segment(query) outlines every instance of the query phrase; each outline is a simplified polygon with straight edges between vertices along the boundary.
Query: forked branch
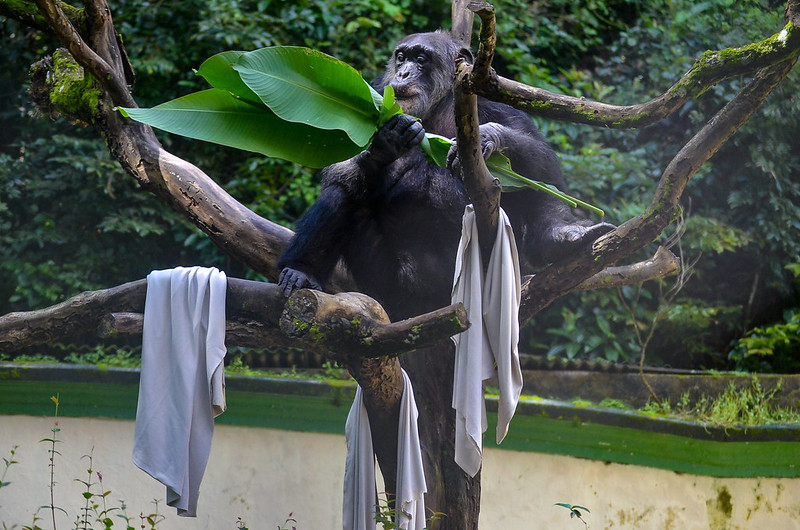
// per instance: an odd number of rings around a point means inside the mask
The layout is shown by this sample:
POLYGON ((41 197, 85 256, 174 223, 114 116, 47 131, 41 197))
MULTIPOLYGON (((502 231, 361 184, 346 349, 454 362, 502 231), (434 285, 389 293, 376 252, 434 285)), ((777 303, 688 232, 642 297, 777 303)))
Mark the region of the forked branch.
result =
MULTIPOLYGON (((706 52, 697 59, 688 72, 661 95, 645 103, 620 106, 591 101, 582 98, 562 95, 527 85, 499 76, 493 70, 483 79, 476 77, 475 92, 491 100, 503 102, 532 114, 548 118, 611 128, 639 128, 659 122, 714 85, 726 79, 753 74, 761 69, 796 59, 800 50, 800 0, 791 0, 787 3, 786 24, 781 31, 761 41, 740 47, 706 52)), ((481 37, 481 45, 487 57, 494 53, 495 40, 481 37)))

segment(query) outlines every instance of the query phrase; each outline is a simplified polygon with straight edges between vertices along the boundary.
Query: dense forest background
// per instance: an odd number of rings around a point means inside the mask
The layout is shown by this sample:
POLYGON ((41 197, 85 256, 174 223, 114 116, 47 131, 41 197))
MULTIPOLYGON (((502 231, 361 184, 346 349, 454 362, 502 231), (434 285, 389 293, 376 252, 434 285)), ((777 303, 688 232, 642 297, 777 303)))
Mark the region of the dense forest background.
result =
MULTIPOLYGON (((646 344, 647 364, 677 367, 792 372, 800 371, 800 72, 796 68, 751 120, 695 176, 684 195, 684 218, 658 240, 680 255, 688 271, 679 282, 674 277, 619 289, 572 293, 535 317, 526 327, 520 347, 522 352, 562 358, 636 362, 646 344)), ((249 270, 225 257, 197 229, 144 192, 110 158, 103 143, 91 130, 37 116, 26 92, 27 66, 57 43, 0 16, 4 63, 0 82, 0 314, 45 307, 85 290, 94 290, 145 277, 153 269, 195 264, 220 267, 231 276, 255 278, 249 270)), ((776 32, 782 25, 783 3, 769 0, 614 0, 517 2, 497 0, 498 54, 494 64, 501 74, 548 90, 616 104, 640 103, 664 91, 703 51, 747 44, 776 32)), ((205 58, 227 49, 247 50, 270 45, 305 45, 347 61, 370 79, 378 75, 397 40, 409 33, 433 30, 450 21, 450 3, 415 0, 349 1, 299 0, 294 2, 197 0, 162 2, 119 0, 110 5, 137 76, 133 94, 141 106, 150 106, 206 87, 193 72, 205 58)), ((746 81, 734 79, 713 88, 668 119, 639 131, 620 131, 535 119, 562 159, 572 193, 605 209, 608 222, 619 223, 640 212, 649 201, 661 172, 673 155, 746 81)), ((165 148, 197 165, 258 214, 290 227, 314 200, 319 186, 315 172, 289 163, 160 133, 165 148)), ((656 242, 639 257, 652 256, 656 242)))

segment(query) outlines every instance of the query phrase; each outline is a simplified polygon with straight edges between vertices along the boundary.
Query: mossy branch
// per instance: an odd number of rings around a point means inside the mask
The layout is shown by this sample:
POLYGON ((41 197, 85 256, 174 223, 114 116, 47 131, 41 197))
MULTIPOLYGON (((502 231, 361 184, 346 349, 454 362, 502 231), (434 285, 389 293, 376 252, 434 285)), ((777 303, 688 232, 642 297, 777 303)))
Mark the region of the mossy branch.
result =
MULTIPOLYGON (((393 357, 446 339, 467 329, 469 325, 463 305, 458 304, 397 323, 390 323, 380 305, 369 297, 356 293, 330 295, 315 291, 302 290, 292 296, 288 303, 278 285, 228 277, 226 304, 227 329, 226 344, 253 347, 302 345, 306 348, 324 353, 332 358, 358 366, 363 358, 393 357)), ((62 340, 96 332, 102 337, 141 335, 147 282, 143 279, 106 289, 81 293, 59 304, 36 311, 10 313, 0 317, 0 353, 9 353, 32 345, 62 340)))
POLYGON ((372 299, 360 293, 342 293, 331 295, 319 291, 303 289, 293 294, 287 302, 280 321, 280 327, 287 335, 322 347, 332 352, 334 359, 348 366, 358 365, 365 358, 393 357, 437 343, 467 329, 469 324, 463 305, 457 304, 399 322, 390 323, 383 309, 372 299))
POLYGON ((680 259, 664 247, 659 246, 652 258, 641 262, 624 266, 608 267, 578 285, 574 290, 589 290, 618 287, 638 284, 650 280, 676 274, 680 269, 680 259))
MULTIPOLYGON (((764 68, 787 61, 794 61, 800 52, 800 11, 797 0, 791 0, 787 7, 787 23, 781 31, 761 41, 740 47, 706 52, 701 55, 686 74, 661 95, 645 103, 634 105, 620 106, 591 101, 582 98, 562 95, 504 78, 493 72, 483 81, 476 77, 474 89, 478 94, 495 101, 503 102, 532 114, 548 118, 611 128, 638 128, 658 122, 682 107, 686 102, 699 96, 712 86, 726 79, 754 73, 764 68)), ((481 46, 493 46, 492 42, 481 37, 481 46)))
POLYGON ((560 296, 576 288, 581 282, 652 242, 680 213, 679 200, 689 180, 696 172, 752 115, 776 86, 788 75, 797 60, 796 56, 791 60, 782 62, 760 71, 748 85, 724 107, 683 147, 664 171, 653 199, 646 210, 595 241, 590 251, 560 263, 554 264, 527 281, 523 286, 520 314, 520 322, 525 322, 560 296))
MULTIPOLYGON (((115 105, 120 106, 137 106, 125 83, 125 77, 121 63, 116 64, 112 61, 114 53, 100 54, 104 51, 115 50, 117 46, 116 38, 112 28, 109 34, 108 28, 104 26, 91 28, 92 32, 89 38, 96 50, 85 41, 78 29, 72 23, 61 8, 59 3, 49 0, 36 0, 39 11, 55 35, 80 65, 94 76, 108 91, 115 105)), ((93 5, 94 12, 108 9, 104 2, 101 6, 93 5)), ((102 19, 94 16, 92 22, 98 22, 102 19)), ((105 22, 110 23, 110 16, 105 22)))
MULTIPOLYGON (((0 16, 4 16, 11 19, 16 20, 29 27, 53 35, 55 35, 47 20, 40 11, 35 1, 16 0, 18 1, 0 1, 0 16)), ((67 19, 80 33, 84 33, 87 27, 84 10, 63 2, 60 5, 62 11, 67 19)))

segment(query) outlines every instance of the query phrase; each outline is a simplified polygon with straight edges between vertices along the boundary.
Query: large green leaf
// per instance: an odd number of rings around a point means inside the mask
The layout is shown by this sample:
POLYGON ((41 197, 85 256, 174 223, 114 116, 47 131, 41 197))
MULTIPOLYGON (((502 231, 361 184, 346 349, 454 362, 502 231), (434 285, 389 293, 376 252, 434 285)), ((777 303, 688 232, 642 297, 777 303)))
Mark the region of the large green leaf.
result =
POLYGON ((318 51, 300 47, 267 47, 241 55, 233 66, 250 89, 278 116, 290 122, 302 123, 323 129, 344 131, 357 144, 363 147, 367 145, 377 129, 380 113, 370 87, 359 73, 349 65, 318 51))
POLYGON ((216 54, 204 61, 196 73, 206 79, 209 84, 217 89, 226 90, 236 97, 262 106, 260 98, 243 82, 238 72, 233 69, 233 66, 240 57, 247 52, 241 51, 227 51, 216 54))
MULTIPOLYGON (((486 162, 489 171, 493 177, 498 179, 504 192, 511 192, 529 188, 548 193, 574 207, 580 206, 603 216, 603 210, 560 191, 554 186, 542 182, 529 179, 513 171, 509 159, 499 152, 494 152, 486 162)), ((434 134, 426 133, 421 145, 429 160, 440 167, 447 167, 447 157, 449 150, 454 144, 453 140, 434 134)))
POLYGON ((231 95, 228 91, 213 88, 176 99, 148 109, 136 108, 119 108, 123 115, 171 133, 250 151, 257 152, 266 156, 281 158, 316 168, 349 158, 361 151, 361 147, 352 142, 344 132, 336 130, 324 130, 303 124, 284 121, 266 108, 248 103, 231 95))
POLYGON ((487 167, 492 175, 500 181, 504 191, 516 191, 527 188, 531 188, 537 190, 547 193, 569 204, 573 208, 579 206, 589 210, 601 216, 604 216, 604 211, 597 207, 567 194, 561 191, 553 185, 527 178, 512 170, 510 160, 499 152, 493 152, 486 162, 487 167))

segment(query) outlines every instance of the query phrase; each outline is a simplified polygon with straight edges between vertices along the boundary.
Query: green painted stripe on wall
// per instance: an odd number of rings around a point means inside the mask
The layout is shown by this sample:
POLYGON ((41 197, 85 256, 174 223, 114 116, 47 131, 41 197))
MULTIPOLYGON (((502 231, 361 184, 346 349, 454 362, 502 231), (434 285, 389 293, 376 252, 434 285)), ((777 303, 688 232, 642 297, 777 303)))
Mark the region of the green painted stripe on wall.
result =
MULTIPOLYGON (((497 416, 490 412, 490 427, 486 437, 486 447, 564 455, 618 463, 634 464, 686 473, 724 477, 800 477, 800 441, 723 441, 700 439, 660 432, 598 423, 577 417, 560 418, 518 413, 513 420, 506 440, 498 447, 494 442, 494 427, 497 416)), ((215 420, 221 424, 342 434, 352 397, 351 388, 335 387, 326 392, 317 391, 315 395, 227 390, 228 411, 215 420)), ((60 397, 59 413, 64 416, 134 419, 139 385, 80 382, 0 380, 0 414, 52 415, 54 409, 50 397, 58 393, 60 397)), ((0 422, 7 425, 11 418, 5 417, 0 422)))
POLYGON ((800 477, 800 442, 777 442, 713 441, 602 424, 516 415, 511 424, 508 436, 499 447, 494 444, 491 419, 486 442, 487 446, 513 450, 530 451, 571 456, 618 463, 633 464, 693 474, 723 477, 800 477))
MULTIPOLYGON (((100 417, 135 420, 139 385, 119 385, 103 383, 51 382, 41 381, 2 381, 0 385, 0 414, 52 415, 55 407, 49 397, 59 394, 59 415, 67 417, 100 417)), ((216 419, 216 423, 234 425, 343 434, 351 398, 341 399, 333 393, 329 396, 311 396, 227 390, 226 395, 228 410, 216 419)))

